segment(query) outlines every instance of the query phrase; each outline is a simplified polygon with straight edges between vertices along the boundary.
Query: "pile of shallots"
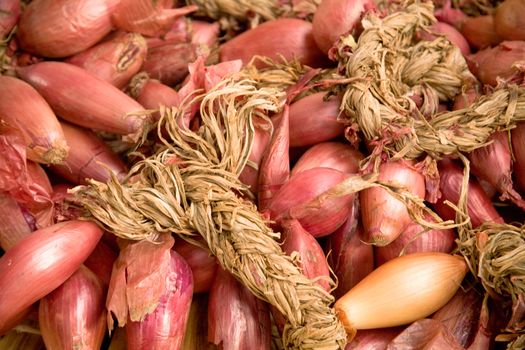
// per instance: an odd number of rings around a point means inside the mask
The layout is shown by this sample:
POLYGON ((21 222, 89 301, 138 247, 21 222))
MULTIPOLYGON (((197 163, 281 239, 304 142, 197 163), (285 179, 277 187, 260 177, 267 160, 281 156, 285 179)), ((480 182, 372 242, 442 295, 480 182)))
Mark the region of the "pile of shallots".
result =
MULTIPOLYGON (((337 79, 331 53, 341 36, 350 33, 357 40, 367 24, 360 21, 369 10, 382 14, 392 1, 356 0, 305 0, 273 1, 278 16, 272 20, 250 10, 234 29, 227 20, 207 18, 198 1, 181 4, 171 0, 0 0, 0 349, 160 349, 280 349, 285 322, 281 313, 255 296, 219 264, 198 238, 190 242, 176 236, 158 243, 126 241, 102 230, 96 223, 82 219, 82 211, 68 190, 93 180, 123 179, 142 156, 153 152, 160 136, 154 128, 163 108, 182 108, 197 93, 208 91, 226 77, 253 63, 256 69, 264 69, 269 61, 251 59, 262 55, 278 62, 300 64, 310 76, 330 72, 332 84, 337 79), (162 286, 163 293, 151 295, 150 286, 162 286)), ((489 296, 468 269, 467 259, 456 253, 458 234, 454 228, 427 228, 417 222, 405 202, 383 187, 373 186, 352 194, 337 193, 346 179, 371 173, 369 157, 374 154, 382 160, 376 169, 379 182, 403 188, 422 201, 437 194, 437 200, 425 202, 441 219, 455 221, 465 176, 463 163, 452 157, 440 159, 431 170, 415 160, 391 159, 374 153, 377 142, 353 137, 360 132, 340 123, 342 96, 325 91, 320 83, 309 91, 297 83, 281 112, 253 120, 255 136, 249 161, 238 179, 250 188, 244 199, 253 203, 278 233, 282 250, 294 258, 307 278, 334 296, 334 308, 348 335, 347 349, 462 349, 477 350, 503 347, 515 338, 496 338, 511 320, 507 301, 489 296)), ((427 41, 443 34, 460 49, 477 81, 470 81, 456 99, 440 105, 440 110, 456 110, 470 105, 475 99, 503 84, 525 85, 525 0, 506 0, 464 12, 478 2, 460 1, 453 8, 449 0, 435 0, 436 23, 419 37, 427 41)), ((525 183, 525 123, 493 135, 489 144, 466 155, 471 166, 466 207, 473 228, 489 223, 523 222, 525 183)), ((180 121, 180 128, 199 129, 199 109, 193 109, 180 121)), ((209 0, 227 14, 229 1, 209 0)), ((323 344, 311 344, 311 349, 323 349, 323 344)), ((424 220, 435 223, 437 217, 429 216, 424 220)))

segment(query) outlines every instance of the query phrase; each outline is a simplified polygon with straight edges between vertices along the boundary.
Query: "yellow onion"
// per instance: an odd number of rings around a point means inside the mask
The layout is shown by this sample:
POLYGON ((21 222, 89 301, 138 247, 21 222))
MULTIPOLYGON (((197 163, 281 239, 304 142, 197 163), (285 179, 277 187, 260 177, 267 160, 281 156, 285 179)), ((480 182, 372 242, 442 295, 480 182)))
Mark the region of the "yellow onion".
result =
POLYGON ((112 30, 110 15, 116 5, 121 0, 33 0, 24 10, 20 19, 17 37, 21 47, 26 51, 36 55, 55 58, 69 56, 80 52, 92 46, 112 30))
POLYGON ((525 12, 525 2, 522 0, 505 0, 497 7, 493 15, 494 17, 494 25, 495 31, 503 40, 525 40, 525 19, 522 17, 525 12))
POLYGON ((300 157, 291 170, 291 176, 305 170, 317 167, 323 167, 335 169, 345 173, 353 174, 359 172, 359 163, 364 157, 361 153, 349 144, 340 142, 322 142, 311 147, 300 157))
POLYGON ((105 289, 96 275, 83 265, 66 281, 60 286, 41 300, 39 308, 39 326, 47 349, 61 350, 82 348, 89 349, 100 349, 104 337, 106 328, 105 315, 105 289))
POLYGON ((140 34, 134 33, 120 33, 114 37, 90 48, 67 59, 66 62, 76 65, 84 69, 93 75, 115 86, 120 89, 124 88, 135 74, 139 71, 146 57, 147 51, 147 47, 145 39, 140 34))
POLYGON ((417 253, 396 258, 377 268, 335 303, 335 309, 338 316, 344 325, 351 340, 355 334, 356 330, 392 327, 404 325, 428 316, 442 307, 449 301, 460 286, 463 279, 468 270, 465 261, 460 257, 442 253, 417 253))
POLYGON ((461 23, 460 31, 471 46, 478 49, 481 49, 495 45, 502 41, 502 40, 497 34, 494 27, 494 17, 491 15, 483 15, 485 16, 468 17, 461 23))
POLYGON ((0 128, 9 127, 14 132, 20 135, 26 146, 27 156, 30 160, 43 163, 61 163, 67 155, 68 147, 61 127, 53 111, 41 95, 30 85, 22 80, 16 78, 5 76, 0 76, 0 116, 0 121, 6 124, 0 128))
POLYGON ((127 173, 126 165, 95 133, 90 130, 64 122, 60 122, 67 142, 70 147, 70 151, 63 165, 55 165, 51 167, 51 170, 74 184, 85 184, 87 179, 93 179, 102 182, 107 182, 111 177, 111 173, 119 178, 123 178, 127 173))
POLYGON ((218 266, 216 258, 207 250, 194 244, 189 243, 181 239, 176 241, 174 249, 177 253, 181 255, 191 268, 194 284, 193 293, 204 293, 209 291, 213 282, 218 266))
POLYGON ((318 49, 312 34, 312 24, 303 20, 291 18, 281 18, 263 23, 252 29, 250 29, 226 42, 220 46, 220 57, 221 61, 228 61, 241 59, 245 66, 255 55, 266 56, 276 60, 282 58, 289 60, 296 58, 303 64, 314 67, 323 66, 326 59, 322 52, 318 49))
POLYGON ((19 67, 16 72, 22 79, 28 82, 42 95, 60 117, 72 123, 89 128, 125 135, 135 138, 141 136, 145 122, 149 117, 143 107, 130 97, 112 85, 95 77, 83 69, 71 64, 60 62, 42 62, 26 67, 19 67))
POLYGON ((9 34, 18 21, 20 14, 21 8, 19 0, 3 0, 0 4, 0 40, 3 40, 4 37, 9 34))

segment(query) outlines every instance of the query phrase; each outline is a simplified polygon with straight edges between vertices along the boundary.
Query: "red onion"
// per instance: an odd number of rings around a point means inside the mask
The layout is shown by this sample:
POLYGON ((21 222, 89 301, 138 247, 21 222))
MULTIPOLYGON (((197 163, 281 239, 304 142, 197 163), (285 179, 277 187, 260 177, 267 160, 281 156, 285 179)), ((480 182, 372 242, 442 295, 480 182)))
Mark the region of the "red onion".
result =
MULTIPOLYGON (((171 107, 180 105, 181 100, 177 91, 155 79, 148 79, 141 88, 137 96, 137 101, 144 107, 148 109, 158 109, 160 106, 171 107)), ((153 116, 157 121, 160 117, 160 113, 154 113, 153 116)))
POLYGON ((495 31, 494 24, 494 17, 491 15, 483 15, 485 16, 467 17, 461 25, 460 30, 463 35, 470 45, 475 48, 481 49, 495 45, 502 41, 495 31))
POLYGON ((469 44, 463 35, 455 28, 449 24, 444 22, 437 22, 430 27, 431 33, 423 32, 421 34, 422 39, 425 40, 431 41, 435 39, 435 35, 432 33, 443 35, 454 45, 459 48, 462 54, 467 55, 471 53, 470 49, 469 44))
POLYGON ((98 277, 86 267, 81 266, 67 281, 41 300, 39 310, 39 325, 45 345, 49 349, 61 350, 82 348, 99 349, 104 338, 106 328, 105 315, 105 291, 98 277))
POLYGON ((515 160, 513 172, 516 181, 518 186, 522 191, 525 190, 525 123, 518 123, 516 127, 511 132, 512 147, 515 160))
POLYGON ((324 168, 314 168, 299 173, 289 179, 274 196, 269 206, 269 211, 271 219, 278 222, 288 218, 295 218, 300 222, 304 229, 315 237, 318 237, 330 234, 342 225, 346 220, 350 211, 354 195, 337 196, 339 195, 330 195, 322 201, 318 203, 313 203, 318 196, 329 190, 344 180, 347 177, 343 173, 334 169, 324 168))
MULTIPOLYGON (((361 206, 361 214, 366 241, 379 246, 383 246, 388 244, 395 240, 406 228, 410 224, 411 220, 410 216, 404 203, 395 198, 384 189, 376 187, 363 190, 360 194, 361 206)), ((421 198, 425 197, 425 179, 423 175, 413 168, 411 162, 397 161, 389 161, 379 166, 379 180, 384 182, 403 186, 411 193, 421 198)))
POLYGON ((294 147, 314 145, 318 143, 328 141, 344 134, 344 125, 338 122, 337 119, 341 102, 341 97, 331 97, 328 101, 324 101, 325 93, 320 92, 307 96, 290 105, 290 147, 294 147))
POLYGON ((413 323, 403 331, 389 343, 386 349, 436 349, 459 350, 463 350, 464 348, 458 344, 453 335, 445 328, 441 322, 431 319, 422 319, 413 323))
POLYGON ((105 287, 109 286, 110 281, 113 267, 113 264, 117 258, 117 254, 105 243, 101 240, 97 245, 93 251, 85 261, 84 265, 88 268, 98 277, 105 287))
MULTIPOLYGON (((443 196, 433 205, 439 216, 445 220, 454 220, 456 215, 454 210, 443 202, 447 200, 456 205, 458 204, 463 178, 463 169, 459 166, 450 160, 444 160, 439 162, 440 184, 440 190, 443 196)), ((491 202, 479 184, 475 179, 470 177, 468 187, 467 209, 473 228, 487 222, 503 223, 503 220, 497 212, 491 202)))
POLYGON ((505 40, 525 40, 525 20, 523 17, 523 13, 525 13, 525 2, 522 0, 505 0, 497 7, 493 15, 494 17, 494 27, 497 34, 498 35, 505 40))
POLYGON ((20 0, 2 0, 0 3, 0 40, 1 40, 10 33, 13 28, 17 23, 21 12, 20 0))
POLYGON ((395 328, 372 329, 370 330, 359 330, 356 334, 355 338, 345 347, 345 350, 376 350, 387 349, 387 345, 403 330, 397 327, 395 328))
POLYGON ((160 46, 150 47, 145 61, 142 67, 143 71, 147 72, 150 77, 159 80, 163 83, 169 85, 173 85, 180 82, 188 73, 188 64, 196 59, 195 51, 191 44, 187 43, 174 44, 167 44, 160 46))
POLYGON ((498 78, 511 82, 519 84, 524 81, 524 74, 522 69, 518 69, 512 66, 520 61, 525 60, 525 41, 505 41, 493 48, 488 48, 480 51, 467 57, 467 62, 471 71, 481 82, 496 87, 498 78))
POLYGON ((275 129, 261 161, 258 183, 258 209, 261 211, 267 209, 272 199, 282 186, 288 179, 290 175, 289 142, 289 109, 287 104, 282 113, 274 118, 275 129))
POLYGON ((310 148, 301 156, 292 169, 291 174, 292 176, 298 173, 312 168, 321 167, 336 169, 344 173, 353 174, 359 172, 359 163, 364 158, 361 152, 360 152, 350 145, 345 143, 337 142, 324 142, 313 146, 310 148))
POLYGON ((60 117, 78 125, 99 130, 137 137, 141 134, 145 121, 150 116, 145 114, 145 109, 130 97, 110 84, 93 76, 83 69, 70 64, 59 62, 42 62, 26 67, 18 68, 17 73, 22 79, 30 83, 46 100, 60 117))
POLYGON ((215 257, 211 255, 209 251, 194 244, 189 243, 181 239, 176 241, 174 248, 175 251, 183 257, 190 267, 192 272, 194 285, 193 292, 196 293, 204 293, 209 291, 215 277, 218 265, 215 257))
POLYGON ((144 349, 158 350, 169 349, 177 350, 181 348, 183 343, 185 331, 189 313, 193 291, 193 281, 190 267, 182 257, 174 251, 170 251, 171 258, 169 268, 165 277, 166 281, 166 289, 159 301, 158 305, 152 313, 147 315, 141 322, 128 321, 126 325, 127 344, 129 350, 144 349))
POLYGON ((375 8, 375 2, 372 0, 322 0, 314 14, 313 21, 313 36, 318 47, 326 54, 332 46, 344 34, 351 33, 360 23, 362 15, 367 11, 375 8))
POLYGON ((281 57, 287 60, 297 58, 302 64, 314 67, 318 67, 323 65, 326 59, 322 53, 317 47, 312 34, 312 24, 303 20, 291 18, 281 18, 263 23, 252 29, 250 29, 226 42, 220 46, 220 57, 221 61, 228 61, 241 59, 245 66, 255 55, 266 56, 270 58, 279 60, 281 57))
POLYGON ((70 277, 80 266, 93 250, 102 235, 102 231, 96 224, 86 221, 71 221, 61 223, 36 231, 19 242, 0 258, 0 308, 0 334, 4 333, 16 325, 21 315, 35 302, 54 290, 70 277))
POLYGON ((219 268, 213 285, 209 294, 208 315, 208 341, 216 345, 220 345, 222 349, 237 350, 249 349, 254 350, 265 350, 270 348, 271 335, 270 332, 270 319, 267 304, 256 297, 245 287, 238 282, 229 272, 219 268))
POLYGON ((12 198, 5 194, 0 193, 0 246, 5 252, 14 246, 19 241, 30 234, 31 234, 32 230, 25 217, 18 203, 12 198))
POLYGON ((249 161, 239 176, 239 180, 250 187, 251 193, 258 194, 258 182, 260 165, 271 135, 271 125, 262 119, 254 118, 254 130, 255 130, 252 148, 249 158, 249 161))
POLYGON ((217 22, 210 23, 202 21, 194 20, 191 23, 191 40, 193 44, 199 47, 197 51, 209 50, 216 45, 220 29, 220 24, 217 22))
POLYGON ((139 34, 135 33, 120 33, 108 41, 105 41, 67 59, 66 62, 76 65, 86 70, 93 75, 115 86, 120 89, 124 88, 135 74, 139 71, 146 57, 147 51, 147 47, 145 39, 139 34))
POLYGON ((64 122, 61 125, 67 142, 70 147, 70 151, 63 165, 55 165, 51 167, 52 171, 60 175, 67 180, 75 184, 85 184, 87 179, 93 179, 102 182, 106 182, 111 178, 110 173, 112 173, 119 178, 123 178, 127 173, 126 165, 95 133, 90 130, 64 122))
POLYGON ((92 46, 100 40, 111 31, 112 27, 110 19, 110 15, 116 5, 121 0, 33 0, 25 8, 20 19, 17 37, 22 49, 33 54, 48 57, 66 57, 80 52, 92 46))

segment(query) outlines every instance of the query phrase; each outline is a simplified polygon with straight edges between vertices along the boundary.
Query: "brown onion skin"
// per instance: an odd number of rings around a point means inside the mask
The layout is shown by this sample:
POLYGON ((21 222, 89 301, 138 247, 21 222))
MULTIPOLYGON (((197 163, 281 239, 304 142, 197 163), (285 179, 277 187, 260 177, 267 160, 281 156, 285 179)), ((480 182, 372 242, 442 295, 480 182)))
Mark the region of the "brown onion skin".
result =
MULTIPOLYGON (((451 160, 446 159, 439 162, 438 166, 440 175, 440 189, 442 196, 433 206, 439 216, 445 220, 454 220, 456 215, 455 211, 444 203, 445 199, 456 205, 458 204, 461 185, 463 178, 463 169, 451 160)), ((490 199, 486 194, 483 189, 475 179, 469 178, 467 208, 473 227, 477 227, 486 222, 503 223, 503 220, 494 207, 490 199)))
POLYGON ((95 274, 83 265, 66 281, 60 286, 41 300, 39 308, 39 325, 45 345, 49 349, 63 350, 80 348, 93 349, 100 349, 104 337, 106 328, 105 307, 105 291, 103 285, 95 274))
POLYGON ((481 49, 495 45, 502 41, 496 32, 494 26, 494 17, 491 15, 483 15, 485 16, 468 17, 462 22, 460 30, 464 37, 473 48, 481 49))
POLYGON ((120 0, 34 0, 24 10, 21 16, 17 33, 17 38, 22 49, 30 53, 41 56, 55 58, 66 57, 80 52, 94 45, 113 29, 110 18, 111 12, 120 0))
MULTIPOLYGON (((395 240, 406 228, 410 224, 411 220, 405 204, 395 198, 384 189, 375 187, 364 190, 360 192, 361 209, 361 215, 364 231, 365 241, 379 246, 383 246, 388 244, 395 240)), ((408 162, 395 161, 388 161, 380 165, 379 170, 379 180, 386 182, 403 186, 411 193, 421 198, 425 197, 425 181, 424 176, 412 167, 412 163, 408 162)))
POLYGON ((56 165, 51 167, 51 170, 74 184, 86 184, 86 179, 93 179, 102 182, 106 182, 111 178, 110 171, 118 178, 122 179, 127 173, 127 169, 124 163, 95 133, 88 129, 64 122, 61 125, 66 139, 70 147, 70 151, 63 165, 56 165))
POLYGON ((511 136, 513 151, 515 159, 514 167, 513 172, 515 180, 520 190, 525 191, 525 123, 517 123, 516 129, 515 127, 511 132, 511 136))
POLYGON ((38 162, 45 163, 57 163, 62 162, 67 155, 68 147, 61 127, 56 116, 50 106, 38 92, 30 85, 22 80, 7 76, 0 76, 0 94, 2 98, 0 101, 0 120, 7 124, 7 126, 16 129, 15 131, 20 134, 26 146, 27 155, 28 159, 38 162))
MULTIPOLYGON (((241 59, 245 66, 255 55, 266 56, 275 60, 280 60, 281 56, 288 61, 297 58, 302 64, 314 67, 319 67, 324 65, 326 58, 318 48, 313 37, 312 30, 312 24, 306 21, 290 18, 282 18, 263 23, 258 26, 243 33, 226 42, 220 46, 220 61, 229 61, 237 59, 241 59)), ((259 62, 258 66, 262 66, 259 62)))
POLYGON ((192 44, 182 43, 176 45, 168 44, 151 48, 148 49, 147 57, 142 67, 143 71, 147 72, 150 77, 158 80, 167 85, 173 85, 182 81, 188 72, 188 64, 194 61, 196 57, 192 44))
POLYGON ((521 0, 505 0, 497 7, 494 13, 494 27, 497 34, 498 35, 505 40, 525 40, 525 20, 523 16, 525 12, 525 1, 521 0))
POLYGON ((124 88, 135 74, 138 73, 146 57, 147 51, 147 47, 146 40, 140 34, 134 33, 122 33, 109 40, 96 45, 67 59, 66 62, 79 66, 97 77, 111 84, 120 89, 124 88))
POLYGON ((167 278, 167 289, 160 299, 158 306, 152 313, 147 315, 144 320, 140 322, 129 321, 126 325, 126 337, 129 350, 148 349, 154 350, 173 349, 175 350, 180 349, 183 343, 185 331, 190 309, 193 291, 193 282, 192 273, 190 267, 182 257, 174 251, 170 251, 171 256, 169 272, 167 278))
POLYGON ((32 304, 54 290, 70 277, 80 266, 93 250, 102 236, 102 231, 96 224, 86 221, 67 221, 34 232, 22 240, 0 258, 0 308, 0 335, 4 333, 16 325, 20 314, 24 313, 32 304))
POLYGON ((220 268, 217 273, 214 283, 209 294, 208 315, 208 341, 213 344, 217 345, 221 345, 221 349, 238 350, 248 349, 255 350, 265 350, 270 348, 271 337, 270 330, 270 318, 267 304, 256 297, 245 287, 238 282, 230 273, 220 268))
POLYGON ((327 54, 332 45, 337 42, 340 36, 353 31, 360 23, 362 15, 367 11, 375 8, 375 4, 373 0, 322 0, 315 13, 313 19, 313 34, 316 44, 323 53, 327 54))
POLYGON ((22 79, 30 83, 46 100, 60 117, 74 124, 94 129, 126 135, 139 133, 143 127, 147 116, 143 107, 126 94, 110 84, 93 76, 83 69, 67 63, 59 62, 42 62, 26 67, 17 68, 17 73, 22 79))
POLYGON ((525 59, 525 41, 504 41, 497 46, 492 48, 488 48, 479 51, 467 57, 467 61, 470 71, 483 83, 493 86, 497 86, 497 78, 512 82, 519 84, 524 81, 523 73, 512 67, 514 64, 525 59))
POLYGON ((332 97, 327 101, 323 101, 325 93, 320 92, 304 97, 290 105, 290 112, 289 116, 290 120, 290 147, 310 146, 322 142, 328 141, 344 134, 344 125, 338 122, 337 119, 341 102, 341 97, 332 97))
POLYGON ((297 218, 305 230, 306 230, 315 237, 319 237, 327 235, 333 232, 343 224, 346 220, 350 211, 354 195, 348 195, 327 200, 320 206, 316 206, 310 209, 304 208, 308 203, 319 195, 332 188, 341 182, 346 178, 345 174, 334 169, 324 168, 315 168, 301 172, 290 178, 275 195, 269 205, 269 210, 270 218, 279 222, 284 219, 293 218, 297 218))
POLYGON ((21 12, 20 0, 2 0, 0 3, 0 40, 1 40, 10 33, 13 28, 17 23, 21 12))
POLYGON ((292 176, 298 173, 312 168, 321 167, 329 168, 338 170, 344 173, 353 174, 359 172, 359 163, 364 157, 362 153, 350 145, 342 142, 324 142, 315 145, 308 149, 299 159, 295 164, 291 171, 292 176))
POLYGON ((176 241, 173 249, 180 255, 183 257, 190 267, 192 272, 194 284, 193 293, 205 293, 209 291, 215 277, 218 265, 215 257, 208 251, 198 246, 181 239, 176 241))

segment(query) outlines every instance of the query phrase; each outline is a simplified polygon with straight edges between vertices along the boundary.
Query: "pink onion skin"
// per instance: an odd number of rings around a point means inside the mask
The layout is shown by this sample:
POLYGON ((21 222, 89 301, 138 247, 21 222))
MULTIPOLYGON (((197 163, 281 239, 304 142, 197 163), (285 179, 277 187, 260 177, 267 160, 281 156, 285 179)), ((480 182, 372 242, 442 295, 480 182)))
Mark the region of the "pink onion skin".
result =
POLYGON ((21 208, 15 200, 6 194, 0 192, 0 248, 6 251, 15 246, 18 241, 31 234, 32 230, 30 226, 26 220, 21 208))
POLYGON ((362 15, 367 11, 375 8, 375 4, 373 0, 322 0, 315 13, 313 19, 313 35, 317 45, 323 53, 327 54, 332 45, 337 42, 342 35, 353 31, 360 23, 362 15))
MULTIPOLYGON (((374 252, 376 260, 376 267, 397 257, 402 253, 405 255, 420 252, 440 252, 449 253, 454 249, 456 236, 452 229, 432 229, 426 232, 422 226, 415 222, 411 222, 401 234, 400 236, 388 245, 383 247, 375 247, 374 252)), ((424 218, 428 221, 434 221, 428 216, 424 218)))
POLYGON ((0 94, 2 98, 0 101, 0 119, 9 127, 15 128, 17 133, 19 133, 25 144, 28 159, 42 163, 57 163, 62 162, 67 154, 68 150, 67 144, 62 129, 56 116, 51 108, 42 96, 30 85, 22 80, 7 76, 0 76, 0 94))
POLYGON ((314 168, 297 174, 289 179, 275 195, 269 205, 269 210, 270 218, 277 221, 278 223, 285 219, 292 218, 298 219, 304 229, 317 238, 332 233, 346 221, 353 202, 353 194, 335 198, 327 199, 320 205, 316 205, 311 208, 307 208, 308 203, 313 200, 319 195, 332 188, 344 180, 347 176, 341 172, 334 169, 324 168, 314 168))
POLYGON ((111 178, 110 171, 120 179, 127 175, 127 168, 124 162, 92 131, 63 121, 61 124, 67 142, 70 147, 70 151, 63 165, 55 165, 51 167, 51 170, 74 184, 86 184, 86 179, 93 179, 102 182, 106 182, 111 178))
POLYGON ((69 56, 84 51, 95 44, 111 31, 112 27, 110 15, 119 0, 34 0, 26 7, 21 15, 17 35, 21 48, 30 53, 44 57, 59 58, 69 56))
POLYGON ((270 348, 271 337, 270 330, 270 318, 267 304, 255 297, 247 288, 242 285, 228 272, 220 268, 217 273, 216 278, 209 295, 208 314, 208 341, 216 345, 222 344, 222 349, 237 350, 249 349, 252 350, 265 350, 270 348))
POLYGON ((494 24, 494 17, 491 15, 483 15, 485 16, 467 17, 461 26, 460 30, 464 37, 473 48, 482 49, 499 44, 502 40, 495 31, 494 24))
POLYGON ((399 327, 395 327, 393 328, 374 329, 366 330, 361 330, 357 331, 356 335, 351 342, 346 345, 345 350, 376 350, 387 349, 387 346, 393 338, 394 339, 403 329, 399 327))
POLYGON ((102 231, 96 224, 86 221, 71 221, 60 223, 34 232, 22 240, 0 258, 0 308, 0 335, 4 333, 16 325, 18 319, 32 304, 52 291, 68 279, 80 266, 93 250, 102 236, 102 231))
POLYGON ((386 349, 388 350, 399 349, 436 349, 459 350, 463 350, 463 347, 459 345, 455 338, 441 322, 433 319, 425 318, 414 322, 397 335, 388 345, 386 349))
POLYGON ((117 254, 101 239, 93 251, 85 261, 84 265, 91 270, 104 285, 106 289, 109 285, 113 268, 113 264, 117 258, 117 254))
POLYGON ((60 286, 41 300, 39 308, 39 325, 45 345, 49 349, 63 350, 81 348, 100 349, 106 331, 105 312, 105 291, 103 285, 95 274, 83 265, 66 281, 60 286))
POLYGON ((328 237, 327 250, 329 259, 330 265, 338 280, 338 285, 336 289, 333 293, 337 300, 356 285, 374 269, 374 251, 372 246, 361 241, 361 238, 363 229, 358 221, 359 217, 358 201, 356 199, 351 212, 346 222, 332 234, 328 237))
POLYGON ((173 249, 187 262, 191 269, 194 283, 193 293, 204 293, 209 292, 214 280, 218 266, 216 258, 208 251, 198 246, 181 239, 176 241, 173 249))
POLYGON ((344 125, 336 121, 339 114, 339 108, 341 101, 341 97, 332 97, 327 101, 323 100, 325 94, 321 92, 310 95, 300 99, 290 105, 290 110, 289 114, 290 122, 290 147, 308 146, 331 140, 344 134, 344 125))
POLYGON ((494 13, 494 25, 495 31, 499 36, 505 40, 525 40, 525 19, 522 17, 525 12, 525 2, 521 0, 505 0, 497 7, 494 13))
MULTIPOLYGON (((137 97, 137 101, 146 109, 157 109, 161 106, 169 107, 178 106, 181 101, 178 93, 172 88, 155 79, 148 79, 141 89, 137 97)), ((154 120, 158 120, 160 117, 160 113, 153 113, 154 120)))
POLYGON ((220 24, 217 22, 210 23, 205 21, 193 20, 191 23, 191 27, 192 31, 191 36, 191 40, 193 44, 202 47, 201 49, 205 49, 209 50, 217 44, 217 42, 220 30, 220 24))
POLYGON ((190 309, 193 291, 193 282, 192 273, 190 267, 182 257, 174 251, 171 251, 170 269, 167 277, 167 289, 165 293, 161 298, 157 307, 153 313, 147 315, 142 322, 136 322, 128 320, 126 327, 126 334, 128 350, 149 349, 154 350, 173 349, 175 350, 180 349, 183 343, 185 331, 190 309))
POLYGON ((149 48, 147 56, 142 68, 150 77, 158 80, 167 85, 173 85, 183 80, 188 73, 188 64, 192 62, 196 59, 194 48, 190 44, 184 43, 175 45, 169 44, 149 48))
POLYGON ((13 28, 18 22, 21 10, 20 1, 18 0, 2 0, 0 3, 0 40, 1 40, 10 33, 13 28))
POLYGON ((518 123, 516 128, 511 131, 512 146, 515 159, 514 167, 513 172, 515 180, 520 190, 525 191, 525 123, 518 123))
POLYGON ((433 33, 444 35, 448 40, 460 50, 463 55, 467 55, 471 53, 469 44, 463 35, 455 28, 451 25, 447 23, 443 22, 437 22, 430 27, 431 33, 430 33, 422 32, 421 35, 424 40, 431 41, 435 39, 435 35, 433 33))
POLYGON ((342 142, 324 142, 313 146, 310 148, 301 156, 292 169, 291 174, 292 176, 302 171, 318 167, 322 167, 335 169, 348 174, 356 174, 359 170, 359 163, 364 158, 363 154, 350 145, 342 142))
POLYGON ((487 48, 467 57, 467 61, 470 71, 483 83, 493 86, 497 86, 497 78, 520 84, 524 81, 523 72, 513 67, 515 63, 525 60, 525 41, 504 41, 497 46, 492 48, 487 48))
POLYGON ((26 67, 18 68, 17 73, 22 79, 28 82, 42 95, 60 117, 74 124, 94 129, 125 135, 140 133, 148 116, 146 115, 143 107, 130 97, 110 84, 93 76, 86 71, 76 66, 61 62, 43 62, 26 67))
POLYGON ((318 48, 313 37, 312 30, 312 24, 303 20, 291 18, 281 18, 263 23, 229 40, 220 46, 220 62, 241 59, 245 66, 255 55, 266 56, 276 60, 280 60, 281 56, 288 61, 297 58, 302 64, 314 67, 319 67, 324 65, 326 58, 318 48))
POLYGON ((113 38, 96 45, 69 58, 65 62, 76 65, 84 69, 93 75, 111 84, 120 89, 124 88, 135 74, 138 73, 146 57, 147 51, 147 47, 146 40, 140 34, 134 33, 120 33, 113 38))
POLYGON ((260 165, 266 149, 271 137, 271 125, 262 119, 254 118, 254 125, 255 133, 251 152, 249 158, 250 163, 247 164, 239 176, 239 180, 250 187, 250 191, 254 194, 258 194, 258 182, 260 165), (257 169, 253 166, 257 166, 257 169))
MULTIPOLYGON (((440 184, 440 189, 442 196, 433 206, 439 216, 445 220, 454 220, 456 215, 455 211, 444 203, 445 199, 456 205, 458 203, 463 177, 463 170, 461 167, 450 160, 444 160, 439 162, 440 184)), ((470 178, 469 181, 467 206, 468 214, 471 220, 473 227, 477 227, 486 222, 503 223, 503 220, 494 207, 490 199, 486 194, 483 189, 475 179, 470 178)))
MULTIPOLYGON (((410 224, 411 220, 405 205, 391 195, 384 189, 375 187, 364 190, 360 192, 361 209, 361 215, 364 231, 365 241, 380 246, 384 246, 395 240, 406 228, 410 224)), ((395 161, 388 161, 380 165, 379 170, 379 179, 382 181, 403 186, 411 193, 421 198, 425 197, 425 181, 424 176, 412 167, 412 163, 408 162, 395 161)))

